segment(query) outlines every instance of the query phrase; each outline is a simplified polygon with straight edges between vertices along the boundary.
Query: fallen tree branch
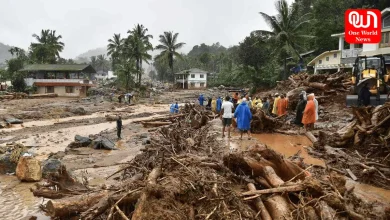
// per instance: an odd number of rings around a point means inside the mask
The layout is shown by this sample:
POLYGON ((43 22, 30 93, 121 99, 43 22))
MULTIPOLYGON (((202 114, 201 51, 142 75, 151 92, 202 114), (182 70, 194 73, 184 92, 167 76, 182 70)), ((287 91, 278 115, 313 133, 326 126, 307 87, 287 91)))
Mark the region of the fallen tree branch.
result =
POLYGON ((242 193, 241 195, 244 196, 256 195, 263 194, 279 193, 286 192, 295 192, 304 190, 307 188, 302 184, 296 184, 298 185, 284 186, 276 188, 266 189, 262 190, 250 191, 242 193))

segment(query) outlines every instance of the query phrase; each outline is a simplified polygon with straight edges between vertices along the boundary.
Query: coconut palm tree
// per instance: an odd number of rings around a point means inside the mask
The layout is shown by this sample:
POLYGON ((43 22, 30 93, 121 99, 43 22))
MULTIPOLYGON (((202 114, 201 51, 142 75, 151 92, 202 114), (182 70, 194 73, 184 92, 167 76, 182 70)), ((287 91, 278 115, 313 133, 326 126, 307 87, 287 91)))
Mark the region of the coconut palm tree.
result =
POLYGON ((301 60, 301 57, 298 51, 300 47, 299 43, 308 38, 312 38, 312 36, 306 35, 301 33, 301 30, 304 25, 310 22, 309 18, 308 20, 309 13, 302 15, 304 16, 299 17, 299 8, 297 7, 289 6, 286 0, 279 0, 275 3, 275 7, 277 11, 277 15, 271 16, 263 12, 259 12, 265 21, 271 29, 271 31, 262 30, 254 32, 263 36, 269 36, 271 40, 275 42, 277 50, 286 49, 286 50, 295 53, 301 60))
POLYGON ((173 67, 174 57, 178 58, 183 59, 181 55, 177 52, 176 51, 184 46, 185 43, 181 42, 177 44, 177 38, 179 34, 180 33, 174 33, 172 31, 168 32, 164 32, 164 34, 159 36, 159 40, 160 44, 155 49, 162 50, 160 54, 156 56, 156 59, 164 59, 164 58, 168 60, 168 63, 171 70, 172 76, 173 74, 173 67))
POLYGON ((61 43, 62 36, 60 35, 57 36, 55 30, 51 30, 47 29, 48 30, 41 30, 41 34, 39 35, 35 34, 31 35, 36 39, 37 43, 31 43, 30 50, 31 48, 31 54, 34 59, 38 62, 43 63, 53 63, 57 60, 55 59, 60 57, 59 53, 63 51, 65 45, 62 41, 61 43))
POLYGON ((115 72, 115 65, 118 64, 123 48, 125 40, 126 39, 121 38, 120 34, 114 34, 113 38, 108 40, 109 44, 107 46, 107 53, 112 59, 112 68, 115 72))
POLYGON ((130 56, 134 57, 136 61, 136 66, 138 78, 138 82, 140 86, 141 84, 142 72, 142 62, 144 61, 149 64, 148 60, 152 58, 150 54, 148 54, 148 51, 153 50, 153 47, 149 40, 153 38, 153 36, 146 33, 149 30, 142 25, 138 24, 132 29, 127 32, 130 34, 127 40, 127 44, 126 44, 128 51, 131 55, 130 56))
POLYGON ((96 70, 97 66, 98 68, 98 64, 97 57, 96 56, 92 56, 91 55, 89 64, 96 70))
POLYGON ((96 59, 97 65, 100 69, 101 70, 104 72, 105 70, 106 65, 107 67, 107 62, 106 58, 104 54, 100 55, 98 55, 96 59))

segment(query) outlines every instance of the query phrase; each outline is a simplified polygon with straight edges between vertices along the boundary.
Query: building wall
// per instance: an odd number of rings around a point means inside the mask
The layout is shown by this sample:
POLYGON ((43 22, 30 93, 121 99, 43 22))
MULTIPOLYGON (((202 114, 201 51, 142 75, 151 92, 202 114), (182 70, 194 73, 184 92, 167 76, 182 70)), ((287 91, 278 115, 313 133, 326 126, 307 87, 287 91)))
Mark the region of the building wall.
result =
POLYGON ((188 76, 188 84, 190 89, 191 87, 191 85, 195 84, 194 88, 202 88, 201 85, 202 82, 204 86, 202 87, 207 87, 207 73, 202 73, 190 72, 188 76), (199 77, 202 75, 203 75, 203 78, 199 77), (192 78, 192 75, 194 75, 194 78, 192 78))
MULTIPOLYGON (((65 86, 54 86, 54 93, 58 94, 58 96, 69 97, 76 97, 80 96, 80 91, 81 87, 79 86, 74 86, 73 93, 66 93, 66 89, 65 86)), ((46 88, 45 86, 39 87, 37 87, 37 93, 40 94, 45 94, 46 92, 46 88)))
POLYGON ((331 65, 340 64, 341 57, 341 53, 340 51, 338 52, 328 53, 321 56, 317 58, 317 60, 315 62, 315 66, 327 65, 331 65), (328 56, 329 60, 327 62, 327 58, 328 56), (334 54, 336 54, 336 57, 334 57, 334 54), (321 64, 320 62, 321 59, 321 64))

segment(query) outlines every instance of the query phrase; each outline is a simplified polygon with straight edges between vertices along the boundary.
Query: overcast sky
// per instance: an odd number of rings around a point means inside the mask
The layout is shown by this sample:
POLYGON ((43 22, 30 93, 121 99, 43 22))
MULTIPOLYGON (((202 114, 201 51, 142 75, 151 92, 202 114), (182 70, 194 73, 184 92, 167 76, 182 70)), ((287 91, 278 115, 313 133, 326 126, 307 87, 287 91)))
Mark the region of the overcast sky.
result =
POLYGON ((179 41, 187 43, 181 52, 188 52, 194 45, 202 43, 210 44, 218 42, 227 47, 234 45, 243 40, 251 31, 261 29, 269 29, 258 12, 262 11, 271 14, 275 14, 274 0, 136 0, 24 0, 0 0, 0 42, 13 46, 17 46, 27 49, 33 39, 31 35, 35 33, 39 33, 41 29, 53 29, 63 36, 65 48, 61 56, 67 58, 73 58, 86 51, 107 45, 107 40, 112 37, 115 32, 123 35, 137 23, 142 24, 148 28, 150 33, 154 36, 153 45, 157 45, 159 35, 165 31, 179 32, 179 41))

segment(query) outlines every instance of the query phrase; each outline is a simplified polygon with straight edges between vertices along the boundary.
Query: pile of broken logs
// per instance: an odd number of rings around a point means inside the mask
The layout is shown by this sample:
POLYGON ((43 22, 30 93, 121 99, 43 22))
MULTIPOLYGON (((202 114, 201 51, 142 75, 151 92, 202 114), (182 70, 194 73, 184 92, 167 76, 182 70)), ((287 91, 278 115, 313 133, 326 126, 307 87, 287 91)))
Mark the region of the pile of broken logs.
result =
POLYGON ((124 167, 108 177, 117 180, 117 184, 100 188, 92 188, 77 182, 63 169, 60 176, 52 176, 45 185, 40 185, 33 194, 53 199, 41 208, 53 218, 69 219, 72 215, 82 219, 131 219, 135 220, 160 219, 286 219, 385 219, 384 213, 373 213, 361 203, 352 203, 352 190, 346 190, 344 178, 335 173, 327 173, 328 180, 318 179, 310 173, 312 166, 308 167, 285 158, 279 154, 263 145, 257 145, 244 152, 229 154, 227 149, 215 137, 212 123, 208 123, 207 111, 201 110, 197 107, 187 106, 183 117, 179 117, 175 122, 158 130, 159 137, 153 137, 150 144, 124 167))
POLYGON ((26 93, 18 92, 7 92, 2 95, 0 95, 0 100, 4 100, 7 99, 5 100, 16 99, 22 99, 27 97, 27 94, 26 93))
POLYGON ((388 188, 390 181, 390 146, 389 142, 390 136, 390 103, 388 102, 383 105, 366 107, 355 107, 351 109, 354 116, 353 120, 344 127, 334 133, 327 133, 320 130, 317 146, 321 150, 325 150, 326 154, 332 158, 337 157, 337 167, 348 167, 350 170, 339 169, 340 173, 348 174, 354 180, 358 178, 370 183, 383 187, 388 188), (341 148, 345 148, 348 152, 344 152, 341 148))
POLYGON ((351 75, 350 73, 337 72, 333 74, 321 74, 311 75, 306 73, 302 73, 290 76, 288 80, 280 81, 275 89, 281 92, 287 91, 287 97, 289 100, 289 108, 294 110, 299 99, 299 95, 302 91, 306 91, 308 93, 316 93, 316 98, 320 104, 326 102, 331 102, 333 97, 338 96, 342 96, 344 100, 345 93, 349 92, 352 86, 351 75))

